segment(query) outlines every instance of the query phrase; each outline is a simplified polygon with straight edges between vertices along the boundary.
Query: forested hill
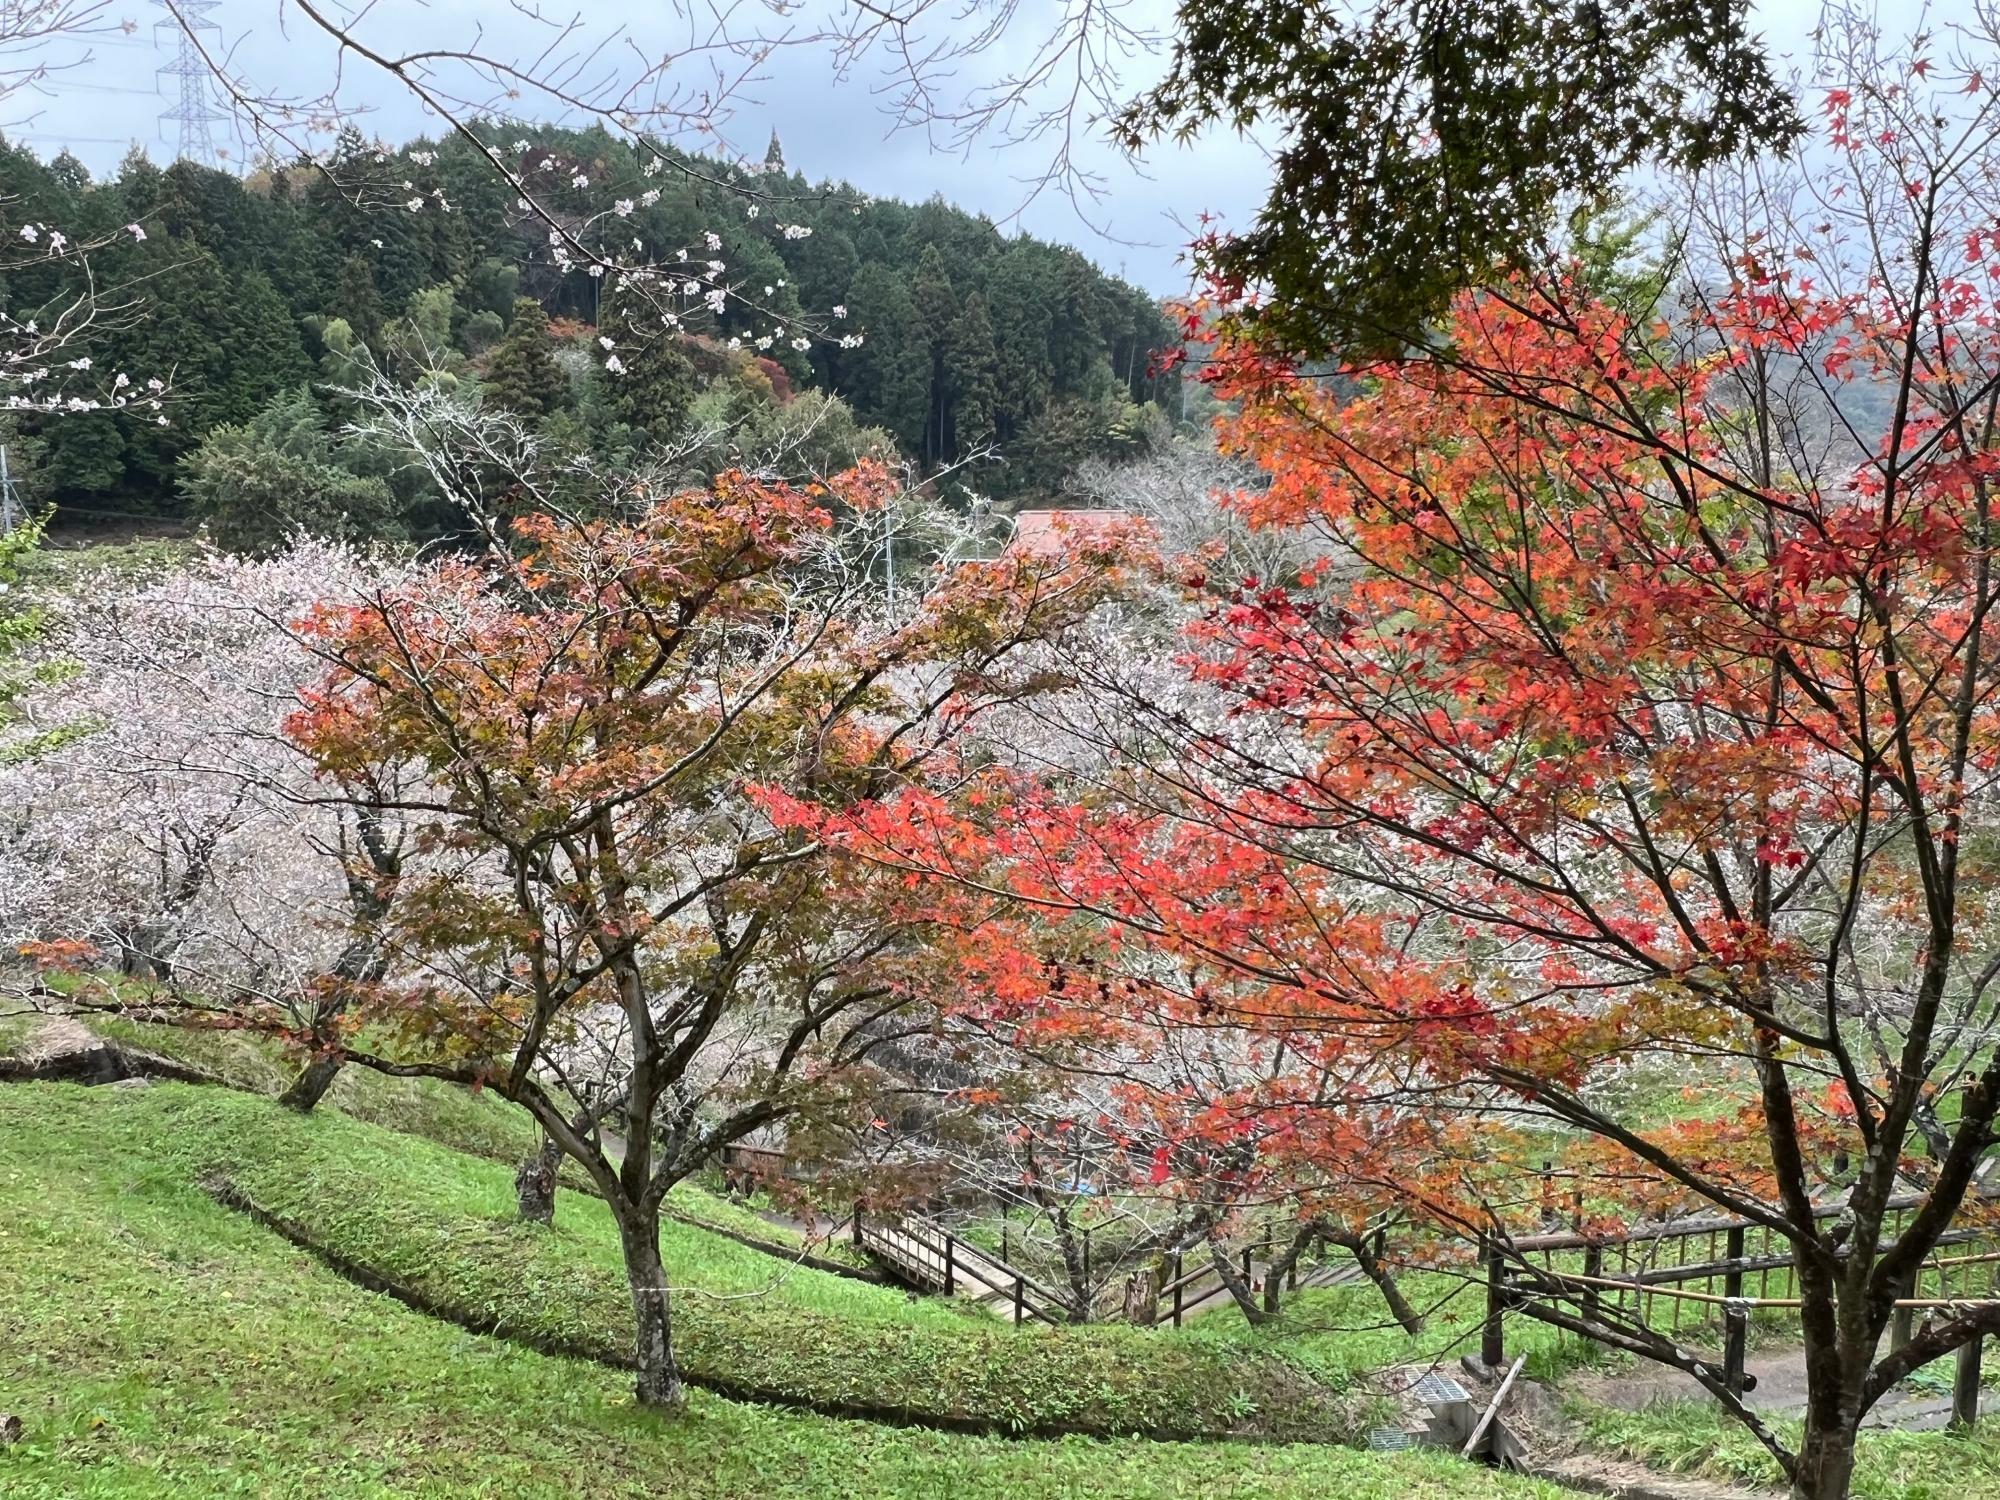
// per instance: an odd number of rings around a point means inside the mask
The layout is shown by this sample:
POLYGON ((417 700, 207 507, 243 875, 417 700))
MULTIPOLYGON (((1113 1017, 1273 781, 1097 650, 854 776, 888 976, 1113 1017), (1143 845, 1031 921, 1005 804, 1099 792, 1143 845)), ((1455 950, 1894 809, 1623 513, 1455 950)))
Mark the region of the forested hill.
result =
MULTIPOLYGON (((841 398, 849 427, 879 430, 927 473, 989 447, 1002 457, 958 477, 981 493, 1016 502, 1053 493, 1079 460, 1131 450, 1146 439, 1149 404, 1167 399, 1152 358, 1174 335, 1155 301, 1067 248, 1015 235, 938 200, 915 205, 869 196, 844 184, 811 184, 784 169, 776 140, 765 172, 725 184, 726 170, 695 161, 646 174, 630 147, 603 132, 508 131, 507 166, 535 179, 539 201, 649 247, 706 246, 747 291, 624 383, 606 379, 598 325, 612 318, 604 281, 558 263, 545 225, 522 212, 513 187, 459 136, 386 150, 348 134, 325 166, 264 167, 243 178, 181 162, 160 169, 138 150, 101 183, 67 153, 45 163, 17 146, 0 147, 0 238, 41 223, 93 242, 91 276, 124 310, 103 315, 89 343, 98 367, 171 380, 170 421, 143 412, 24 420, 10 435, 37 497, 86 510, 176 513, 190 503, 190 463, 205 438, 226 424, 255 424, 261 440, 320 464, 341 462, 333 385, 360 362, 406 379, 448 372, 574 443, 600 448, 665 436, 698 403, 784 402, 809 389, 841 398), (822 332, 804 350, 769 334, 789 318, 822 332)), ((36 268, 8 278, 6 308, 25 320, 73 293, 58 270, 36 268)))

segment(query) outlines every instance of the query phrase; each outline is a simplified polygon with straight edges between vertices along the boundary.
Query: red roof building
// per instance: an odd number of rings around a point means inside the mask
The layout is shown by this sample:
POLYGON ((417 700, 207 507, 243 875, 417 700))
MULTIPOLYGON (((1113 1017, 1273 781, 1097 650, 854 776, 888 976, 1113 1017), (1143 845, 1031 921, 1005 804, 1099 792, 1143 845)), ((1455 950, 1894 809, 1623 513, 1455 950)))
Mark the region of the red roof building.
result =
POLYGON ((1026 554, 1039 557, 1059 557, 1070 551, 1077 540, 1117 533, 1134 520, 1133 513, 1118 509, 1066 509, 1062 510, 1024 510, 1016 514, 1014 531, 1005 551, 1010 554, 1026 554))

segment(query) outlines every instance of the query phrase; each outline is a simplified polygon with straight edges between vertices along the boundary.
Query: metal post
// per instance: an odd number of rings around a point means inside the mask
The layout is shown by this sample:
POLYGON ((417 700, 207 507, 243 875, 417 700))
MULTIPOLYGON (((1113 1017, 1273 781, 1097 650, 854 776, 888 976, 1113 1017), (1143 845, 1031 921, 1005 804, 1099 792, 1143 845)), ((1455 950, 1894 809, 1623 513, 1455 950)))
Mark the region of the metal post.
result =
POLYGON ((1739 1304, 1731 1304, 1725 1308, 1724 1384, 1731 1394, 1740 1397, 1744 1392, 1746 1383, 1745 1368, 1747 1345, 1748 1309, 1739 1304))
POLYGON ((1024 1280, 1018 1274, 1015 1278, 1014 1295, 1014 1321, 1017 1326, 1023 1321, 1024 1305, 1024 1280))
POLYGON ((1954 1429, 1968 1430, 1975 1426, 1978 1417, 1983 1337, 1976 1336, 1958 1348, 1953 1390, 1953 1406, 1950 1424, 1954 1429))
POLYGON ((947 1296, 955 1295, 955 1256, 954 1251, 955 1237, 948 1232, 944 1237, 943 1280, 943 1293, 947 1296))
POLYGON ((1738 1224, 1727 1231, 1725 1252, 1730 1265, 1724 1276, 1725 1319, 1724 1380, 1731 1395, 1742 1396, 1745 1386, 1748 1310, 1741 1302, 1744 1280, 1742 1266, 1745 1253, 1745 1229, 1738 1224))
POLYGON ((1497 1370, 1504 1362, 1504 1342, 1503 1315, 1505 1299, 1503 1264, 1499 1245, 1489 1240, 1486 1252, 1487 1264, 1487 1305, 1484 1325, 1482 1330, 1481 1361, 1490 1370, 1497 1370))
POLYGON ((1173 1256, 1173 1299, 1172 1323, 1175 1328, 1181 1327, 1183 1290, 1181 1283, 1182 1271, 1182 1252, 1176 1251, 1173 1256))
POLYGON ((1091 1230, 1087 1227, 1083 1230, 1082 1241, 1082 1262, 1083 1276, 1086 1292, 1089 1288, 1091 1281, 1091 1230))

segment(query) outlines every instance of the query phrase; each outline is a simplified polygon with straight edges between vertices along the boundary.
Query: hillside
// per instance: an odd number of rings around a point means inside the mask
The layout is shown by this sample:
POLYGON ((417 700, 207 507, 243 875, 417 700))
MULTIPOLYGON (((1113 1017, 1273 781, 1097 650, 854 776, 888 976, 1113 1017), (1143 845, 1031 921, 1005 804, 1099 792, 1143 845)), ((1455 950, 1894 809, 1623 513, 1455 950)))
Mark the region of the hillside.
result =
MULTIPOLYGON (((364 1290, 200 1189, 194 1165, 244 1148, 259 1124, 281 1124, 271 1106, 173 1085, 132 1090, 21 1083, 0 1090, 0 1409, 22 1418, 23 1440, 0 1450, 0 1490, 23 1498, 208 1496, 244 1487, 264 1495, 578 1495, 633 1495, 1131 1497, 1138 1500, 1229 1494, 1279 1499, 1336 1494, 1354 1500, 1552 1499, 1559 1491, 1421 1454, 1378 1456, 1335 1447, 985 1438, 835 1419, 697 1394, 685 1419, 663 1419, 632 1409, 626 1376, 597 1364, 538 1353, 511 1339, 474 1335, 364 1290)), ((408 1174, 381 1196, 393 1202, 416 1180, 452 1177, 451 1157, 392 1134, 326 1117, 278 1131, 278 1137, 369 1149, 368 1161, 408 1174)), ((494 1205, 464 1204, 464 1233, 480 1243, 535 1235, 487 1218, 494 1205)), ((566 1309, 558 1287, 520 1287, 523 1320, 566 1309)))
MULTIPOLYGON (((182 461, 217 427, 251 422, 290 392, 313 385, 323 433, 353 414, 331 391, 379 371, 400 383, 474 382, 559 442, 613 457, 677 437, 695 423, 738 428, 797 389, 839 398, 851 425, 881 434, 924 472, 988 455, 960 478, 985 495, 1049 494, 1080 460, 1132 450, 1165 392, 1152 364, 1173 333, 1152 297, 1099 271, 1075 251, 1000 229, 938 200, 914 205, 786 173, 778 156, 757 176, 674 156, 664 171, 604 133, 491 127, 498 153, 577 243, 636 265, 681 265, 728 293, 667 326, 644 296, 566 252, 484 157, 459 136, 383 149, 350 132, 322 164, 273 164, 243 179, 181 161, 161 170, 138 151, 101 183, 68 155, 44 163, 20 146, 0 147, 0 234, 11 237, 62 224, 86 256, 105 310, 89 341, 94 366, 170 385, 163 423, 149 407, 27 422, 11 433, 15 472, 33 497, 60 501, 71 515, 181 513, 189 506, 182 461), (522 308, 554 331, 544 351, 509 349, 522 308)), ((371 526, 436 529, 390 465, 347 465, 356 484, 334 509, 384 512, 371 526)), ((9 274, 5 308, 25 320, 82 286, 82 259, 58 259, 9 274)), ((294 463, 324 457, 294 417, 271 445, 294 463)))

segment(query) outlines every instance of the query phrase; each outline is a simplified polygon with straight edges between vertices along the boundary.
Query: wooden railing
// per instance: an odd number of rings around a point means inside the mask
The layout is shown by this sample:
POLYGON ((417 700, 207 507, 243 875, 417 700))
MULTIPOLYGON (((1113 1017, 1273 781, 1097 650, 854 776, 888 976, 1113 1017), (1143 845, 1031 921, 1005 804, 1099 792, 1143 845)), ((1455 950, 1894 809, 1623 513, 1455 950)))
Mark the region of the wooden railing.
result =
POLYGON ((880 1216, 872 1218, 857 1208, 851 1225, 855 1244, 898 1270, 907 1279, 948 1296, 959 1294, 968 1282, 984 1290, 972 1294, 976 1301, 1009 1314, 1015 1324, 1033 1319, 1057 1327, 1073 1321, 1065 1299, 1017 1269, 937 1225, 909 1219, 880 1216))
MULTIPOLYGON (((1785 1235, 1767 1225, 1733 1218, 1707 1217, 1637 1226, 1604 1236, 1573 1231, 1489 1240, 1481 1252, 1487 1292, 1480 1359, 1491 1370, 1505 1364, 1504 1315, 1508 1310, 1567 1328, 1555 1304, 1568 1305, 1585 1324, 1597 1320, 1608 1308, 1648 1328, 1656 1327, 1657 1302, 1668 1302, 1664 1333, 1675 1338, 1684 1323, 1709 1324, 1721 1317, 1723 1346, 1720 1362, 1705 1363, 1708 1375, 1738 1397, 1756 1383, 1745 1371, 1749 1316, 1758 1308, 1795 1309, 1799 1306, 1794 1253, 1785 1235)), ((1982 1254, 1926 1258, 1896 1300, 1891 1335, 1892 1347, 1909 1341, 1916 1308, 1993 1300, 1993 1271, 2000 1258, 2000 1250, 1982 1254), (1935 1278, 1935 1296, 1923 1296, 1925 1277, 1935 1278), (1983 1277, 1982 1295, 1971 1295, 1974 1277, 1983 1277)), ((1981 1340, 1960 1348, 1954 1391, 1954 1422, 1969 1426, 1976 1417, 1981 1340)), ((1939 1247, 1994 1241, 2000 1234, 1992 1225, 1950 1228, 1937 1238, 1939 1247)), ((1886 1250, 1920 1199, 1914 1195, 1891 1200, 1881 1249, 1886 1250)), ((1845 1206, 1831 1203, 1816 1211, 1819 1219, 1837 1218, 1845 1206)), ((1982 1182, 1975 1193, 1989 1199, 1997 1190, 1982 1182)))
MULTIPOLYGON (((1165 1310, 1162 1321, 1179 1328, 1186 1319, 1231 1300, 1228 1286, 1205 1249, 1193 1269, 1185 1269, 1189 1252, 1176 1250, 1170 1257, 1171 1274, 1159 1291, 1165 1310)), ((1295 1260, 1287 1272, 1287 1290, 1340 1285, 1359 1279, 1360 1269, 1355 1263, 1318 1261, 1303 1268, 1295 1260)), ((1290 1248, 1283 1239, 1265 1239, 1231 1252, 1244 1281, 1260 1293, 1264 1284, 1259 1275, 1259 1261, 1263 1262, 1266 1275, 1273 1258, 1268 1253, 1290 1248)))

